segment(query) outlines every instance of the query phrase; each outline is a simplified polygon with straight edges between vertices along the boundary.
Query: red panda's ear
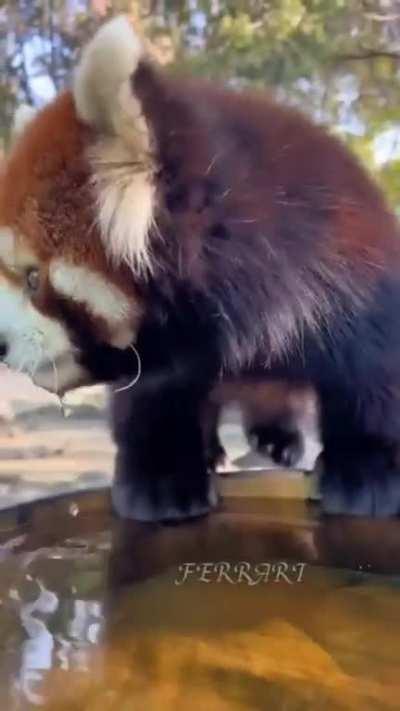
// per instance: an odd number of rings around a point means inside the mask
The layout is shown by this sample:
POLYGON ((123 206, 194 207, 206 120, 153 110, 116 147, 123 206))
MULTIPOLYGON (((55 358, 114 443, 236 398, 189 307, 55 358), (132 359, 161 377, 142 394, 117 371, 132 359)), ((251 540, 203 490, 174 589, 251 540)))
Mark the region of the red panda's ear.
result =
POLYGON ((75 76, 74 93, 75 107, 79 118, 93 128, 96 135, 88 153, 93 171, 93 184, 97 200, 97 216, 102 240, 109 258, 117 265, 125 263, 135 272, 142 275, 147 274, 152 270, 150 243, 150 229, 153 222, 155 199, 154 164, 150 131, 143 113, 140 100, 135 94, 130 80, 145 54, 144 46, 125 16, 120 16, 104 25, 84 50, 75 76))
POLYGON ((80 62, 76 71, 74 85, 74 96, 77 113, 82 120, 99 131, 110 134, 119 133, 120 114, 122 109, 121 104, 121 91, 137 67, 140 60, 144 54, 144 47, 139 37, 135 32, 126 16, 121 15, 103 25, 83 51, 80 62))

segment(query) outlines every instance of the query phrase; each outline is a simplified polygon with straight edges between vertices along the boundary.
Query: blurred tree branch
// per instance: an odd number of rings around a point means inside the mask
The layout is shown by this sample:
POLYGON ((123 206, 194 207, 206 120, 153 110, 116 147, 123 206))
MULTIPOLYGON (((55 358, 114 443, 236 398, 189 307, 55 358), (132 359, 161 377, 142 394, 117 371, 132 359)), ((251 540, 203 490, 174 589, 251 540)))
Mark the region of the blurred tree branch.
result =
POLYGON ((363 61, 368 61, 381 58, 385 58, 395 60, 400 60, 400 52, 380 49, 366 49, 359 52, 351 53, 345 53, 336 55, 333 59, 334 62, 363 61))

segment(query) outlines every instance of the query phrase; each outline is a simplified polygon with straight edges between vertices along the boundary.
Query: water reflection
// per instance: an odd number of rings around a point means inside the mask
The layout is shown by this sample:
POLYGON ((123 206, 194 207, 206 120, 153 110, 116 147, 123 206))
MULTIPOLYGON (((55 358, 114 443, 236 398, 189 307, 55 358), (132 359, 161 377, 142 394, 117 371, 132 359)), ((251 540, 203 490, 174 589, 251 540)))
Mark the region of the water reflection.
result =
POLYGON ((21 663, 19 676, 15 683, 15 689, 21 693, 31 704, 38 705, 43 704, 43 698, 37 690, 38 686, 43 679, 44 672, 51 669, 55 642, 53 636, 47 628, 48 619, 55 613, 59 605, 59 600, 55 593, 45 588, 41 582, 37 581, 39 589, 38 597, 31 603, 22 604, 20 611, 20 620, 28 638, 23 642, 21 650, 21 663), (40 619, 36 614, 43 615, 44 619, 40 619))
POLYGON ((15 536, 6 533, 0 547, 0 619, 1 631, 0 654, 0 708, 10 711, 17 711, 40 706, 44 703, 43 682, 50 671, 55 669, 84 672, 89 670, 91 650, 99 645, 104 631, 104 598, 106 591, 106 560, 110 544, 110 531, 96 533, 96 526, 90 538, 63 538, 63 529, 61 521, 59 530, 43 528, 38 534, 35 530, 15 536), (59 538, 59 544, 42 546, 47 538, 59 538))

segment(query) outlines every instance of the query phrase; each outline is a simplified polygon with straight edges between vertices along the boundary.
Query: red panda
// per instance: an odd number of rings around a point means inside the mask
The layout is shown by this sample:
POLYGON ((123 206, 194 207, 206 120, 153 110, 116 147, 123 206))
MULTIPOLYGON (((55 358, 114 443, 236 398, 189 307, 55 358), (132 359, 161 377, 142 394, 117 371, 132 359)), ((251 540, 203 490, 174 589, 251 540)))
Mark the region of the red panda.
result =
POLYGON ((0 354, 5 364, 29 373, 37 384, 60 392, 93 381, 131 383, 141 365, 139 382, 112 398, 113 430, 118 448, 113 500, 119 514, 142 520, 178 519, 205 514, 219 502, 214 480, 208 468, 200 415, 210 393, 223 379, 277 379, 309 385, 317 392, 321 407, 324 472, 321 482, 324 511, 396 516, 400 509, 398 450, 400 438, 400 279, 399 227, 382 194, 342 144, 298 112, 275 103, 265 92, 236 92, 195 79, 172 76, 151 62, 139 37, 123 16, 105 25, 83 51, 72 89, 62 94, 36 116, 17 139, 0 178, 0 354))

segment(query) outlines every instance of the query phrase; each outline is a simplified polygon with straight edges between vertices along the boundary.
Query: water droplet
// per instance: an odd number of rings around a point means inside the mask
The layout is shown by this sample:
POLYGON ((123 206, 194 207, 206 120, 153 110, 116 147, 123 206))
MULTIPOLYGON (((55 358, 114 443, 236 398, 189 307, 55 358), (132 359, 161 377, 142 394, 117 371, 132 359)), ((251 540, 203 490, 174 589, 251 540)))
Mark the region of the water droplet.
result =
POLYGON ((79 507, 75 502, 70 505, 69 510, 70 515, 74 517, 78 516, 79 512, 79 507))

